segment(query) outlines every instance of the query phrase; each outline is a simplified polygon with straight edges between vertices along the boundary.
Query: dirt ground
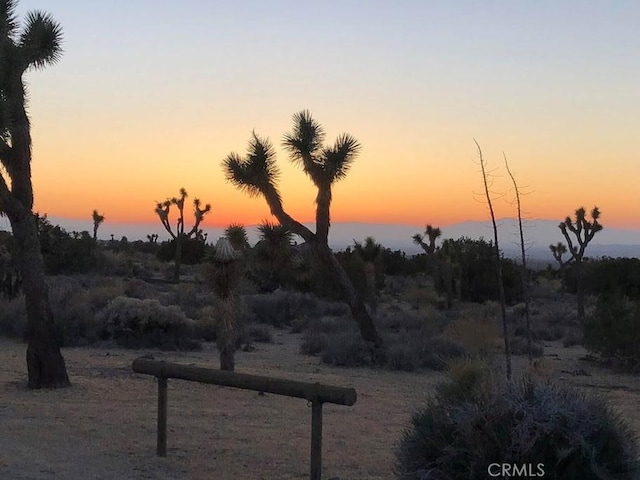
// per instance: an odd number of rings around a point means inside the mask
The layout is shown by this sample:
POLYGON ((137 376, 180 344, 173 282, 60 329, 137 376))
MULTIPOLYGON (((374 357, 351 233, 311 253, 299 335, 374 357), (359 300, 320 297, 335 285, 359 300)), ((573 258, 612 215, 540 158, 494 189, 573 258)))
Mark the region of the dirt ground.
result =
MULTIPOLYGON (((157 386, 154 377, 132 373, 130 364, 138 356, 150 354, 159 359, 217 368, 217 353, 212 347, 196 353, 172 353, 116 349, 71 348, 63 351, 73 386, 67 389, 48 391, 30 391, 26 389, 25 345, 0 339, 0 479, 14 480, 185 479, 303 479, 309 476, 310 425, 311 411, 305 400, 169 379, 168 456, 162 459, 155 455, 157 386)), ((325 405, 323 423, 323 478, 338 477, 342 480, 393 479, 394 448, 413 411, 423 403, 443 376, 434 372, 410 373, 338 368, 321 365, 318 359, 297 354, 301 336, 277 331, 274 344, 260 344, 255 352, 239 352, 236 359, 237 371, 355 388, 359 397, 353 407, 325 405)), ((581 347, 564 348, 556 343, 547 343, 544 370, 564 382, 605 396, 640 433, 640 382, 638 377, 613 373, 581 359, 585 353, 581 347)), ((515 371, 521 370, 527 361, 517 358, 515 371)))

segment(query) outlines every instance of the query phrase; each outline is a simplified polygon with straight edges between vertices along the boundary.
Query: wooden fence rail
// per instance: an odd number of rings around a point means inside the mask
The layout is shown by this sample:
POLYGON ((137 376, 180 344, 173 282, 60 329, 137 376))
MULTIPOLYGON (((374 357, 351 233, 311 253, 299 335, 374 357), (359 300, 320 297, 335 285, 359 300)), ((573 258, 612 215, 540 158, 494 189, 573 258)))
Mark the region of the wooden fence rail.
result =
POLYGON ((261 376, 238 373, 153 360, 144 358, 138 358, 132 364, 133 372, 152 375, 158 379, 158 411, 157 456, 166 456, 167 424, 167 379, 172 378, 231 387, 305 399, 312 403, 310 480, 321 480, 322 456, 322 403, 329 403, 348 406, 355 405, 357 394, 353 388, 347 388, 261 376))

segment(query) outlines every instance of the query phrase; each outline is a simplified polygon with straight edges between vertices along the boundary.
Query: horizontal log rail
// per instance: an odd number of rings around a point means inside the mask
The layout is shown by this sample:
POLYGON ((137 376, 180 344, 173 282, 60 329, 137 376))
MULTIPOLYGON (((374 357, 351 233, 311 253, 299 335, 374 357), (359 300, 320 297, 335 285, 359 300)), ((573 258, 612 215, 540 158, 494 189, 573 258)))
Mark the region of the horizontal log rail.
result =
POLYGON ((352 388, 347 388, 262 376, 239 373, 153 360, 145 358, 138 358, 132 363, 133 372, 152 375, 158 378, 158 413, 157 456, 166 456, 167 408, 167 379, 171 378, 269 393, 279 395, 305 399, 312 403, 310 480, 320 480, 322 464, 321 456, 322 444, 322 403, 329 403, 348 406, 355 405, 357 397, 356 391, 352 388))

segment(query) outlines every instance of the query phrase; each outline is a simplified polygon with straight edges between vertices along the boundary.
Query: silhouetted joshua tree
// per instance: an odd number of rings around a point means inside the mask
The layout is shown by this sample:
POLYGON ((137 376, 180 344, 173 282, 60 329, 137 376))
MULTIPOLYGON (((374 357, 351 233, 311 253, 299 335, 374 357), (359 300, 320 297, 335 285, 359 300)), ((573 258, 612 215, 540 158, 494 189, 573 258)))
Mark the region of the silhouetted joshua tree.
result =
POLYGON ((550 249, 556 261, 563 267, 571 263, 573 264, 577 283, 577 300, 578 318, 583 321, 585 317, 583 269, 584 255, 587 246, 598 232, 604 228, 598 221, 600 215, 600 211, 595 205, 591 212, 591 221, 587 220, 586 215, 586 211, 582 206, 575 211, 575 224, 568 215, 563 222, 558 225, 567 243, 568 248, 560 242, 555 245, 550 245, 550 249), (565 262, 562 259, 563 254, 568 252, 570 256, 565 262), (575 244, 570 234, 571 232, 575 238, 575 244))
POLYGON ((157 241, 159 237, 159 235, 154 233, 155 234, 150 234, 146 235, 146 237, 150 244, 157 244, 157 241))
POLYGON ((316 205, 316 234, 293 218, 285 211, 280 193, 277 187, 279 171, 275 161, 275 152, 270 142, 253 133, 249 142, 248 155, 244 158, 235 153, 229 154, 223 162, 227 180, 252 196, 263 196, 270 208, 271 212, 278 220, 280 224, 301 237, 313 247, 318 257, 331 273, 335 282, 341 289, 354 319, 358 324, 363 339, 376 347, 382 346, 382 341, 378 334, 372 319, 348 276, 328 245, 328 234, 330 226, 330 208, 333 184, 346 177, 348 171, 360 150, 360 146, 355 138, 347 134, 340 135, 333 146, 327 147, 323 145, 325 134, 321 126, 313 119, 308 111, 303 111, 293 116, 294 124, 293 132, 284 135, 283 144, 290 153, 292 161, 301 166, 317 188, 316 205))
POLYGON ((211 209, 211 204, 206 204, 204 208, 201 208, 201 201, 197 198, 193 200, 194 212, 194 224, 191 230, 185 233, 184 209, 185 201, 188 195, 185 189, 181 187, 180 192, 180 197, 174 197, 161 203, 157 202, 155 210, 160 219, 162 224, 175 242, 174 272, 173 279, 175 283, 179 282, 180 276, 180 272, 182 244, 185 239, 195 237, 204 241, 205 237, 199 227, 204 217, 211 209), (176 221, 176 230, 174 233, 169 220, 170 209, 173 204, 178 208, 178 217, 176 221))
POLYGON ((567 251, 567 247, 561 242, 556 243, 558 244, 553 245, 553 244, 549 246, 550 249, 554 258, 559 264, 561 268, 565 267, 566 265, 570 263, 571 258, 566 261, 563 260, 563 256, 567 251))
POLYGON ((373 313, 375 314, 377 307, 376 278, 375 271, 375 261, 379 258, 382 251, 381 245, 377 243, 373 237, 370 236, 365 238, 364 244, 354 240, 354 252, 364 262, 364 271, 366 286, 366 294, 367 300, 371 307, 373 313))
POLYGON ((441 229, 428 224, 426 225, 424 234, 415 234, 412 238, 414 243, 420 246, 424 250, 427 255, 428 274, 432 276, 435 286, 437 287, 440 281, 440 272, 438 259, 436 253, 436 242, 442 233, 441 229), (428 240, 428 243, 425 242, 425 235, 428 240))
POLYGON ((97 210, 93 210, 92 214, 93 226, 93 238, 94 242, 97 242, 97 232, 100 225, 104 222, 105 218, 103 215, 99 214, 97 210))
POLYGON ((49 14, 41 12, 27 12, 25 25, 21 28, 15 14, 17 1, 0 0, 0 162, 3 168, 0 172, 0 211, 8 217, 16 243, 16 256, 22 276, 22 289, 24 293, 28 320, 26 336, 28 341, 27 356, 28 388, 46 388, 65 387, 70 385, 65 363, 60 351, 45 279, 43 258, 41 253, 35 217, 32 210, 34 193, 31 175, 31 144, 30 123, 26 110, 24 74, 28 69, 40 69, 57 62, 61 57, 62 28, 49 14), (5 172, 11 182, 5 180, 5 172))

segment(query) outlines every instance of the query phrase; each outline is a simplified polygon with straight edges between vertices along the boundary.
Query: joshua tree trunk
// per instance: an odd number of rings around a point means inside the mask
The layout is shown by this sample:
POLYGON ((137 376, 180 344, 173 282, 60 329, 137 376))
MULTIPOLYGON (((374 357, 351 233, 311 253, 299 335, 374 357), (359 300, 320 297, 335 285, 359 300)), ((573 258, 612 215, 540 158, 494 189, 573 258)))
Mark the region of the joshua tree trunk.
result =
POLYGON ((341 265, 331 250, 327 245, 316 243, 317 252, 321 261, 329 270, 342 291, 344 297, 344 301, 348 304, 354 319, 358 324, 362 339, 371 343, 377 348, 382 345, 382 341, 378 334, 373 321, 367 310, 363 301, 357 294, 355 289, 351 281, 341 265))
POLYGON ((446 260, 442 266, 442 279, 444 284, 446 295, 447 309, 451 309, 453 305, 453 268, 450 261, 446 260))
POLYGON ((585 303, 584 280, 584 271, 582 261, 578 262, 575 262, 575 270, 577 286, 577 307, 578 319, 582 322, 584 322, 585 316, 585 303))
POLYGON ((219 321, 217 331, 217 342, 220 358, 220 366, 221 370, 233 371, 235 366, 235 355, 237 336, 237 304, 238 300, 235 292, 241 276, 239 261, 239 252, 235 250, 226 237, 221 237, 216 244, 214 257, 208 273, 208 281, 214 292, 219 299, 219 321))
POLYGON ((217 343, 220 356, 220 370, 234 371, 235 365, 235 354, 237 337, 236 324, 237 298, 234 294, 221 300, 220 305, 220 315, 221 323, 218 332, 217 343))
POLYGON ((331 274, 335 283, 339 286, 344 295, 344 300, 349 306, 353 318, 358 325, 363 340, 372 343, 375 348, 382 346, 382 338, 378 335, 375 325, 362 300, 358 295, 350 279, 340 263, 335 256, 326 242, 324 243, 319 242, 317 237, 308 228, 297 221, 284 211, 279 195, 273 186, 269 186, 263 193, 271 212, 278 220, 281 225, 285 226, 294 233, 300 236, 314 248, 318 257, 331 274))
POLYGON ((428 256, 428 263, 430 267, 430 273, 434 283, 434 289, 439 290, 442 286, 441 269, 439 260, 435 254, 428 256))
POLYGON ((377 306, 376 292, 375 279, 375 263, 371 261, 366 261, 364 265, 364 269, 366 284, 367 295, 369 303, 371 307, 372 312, 375 314, 377 306))
POLYGON ((174 269, 173 280, 175 283, 179 283, 180 279, 181 258, 182 250, 183 234, 179 233, 175 238, 175 244, 174 269))
POLYGON ((56 337, 52 312, 49 304, 47 287, 45 282, 44 265, 37 233, 37 227, 33 216, 29 210, 19 217, 9 216, 13 232, 19 253, 18 257, 22 274, 22 288, 24 292, 28 319, 27 337, 28 341, 27 356, 28 388, 53 388, 70 386, 65 364, 56 337))
POLYGON ((327 185, 318 189, 318 192, 316 200, 317 204, 316 217, 316 235, 320 243, 324 244, 328 244, 328 236, 330 225, 330 205, 332 196, 331 185, 327 185))

